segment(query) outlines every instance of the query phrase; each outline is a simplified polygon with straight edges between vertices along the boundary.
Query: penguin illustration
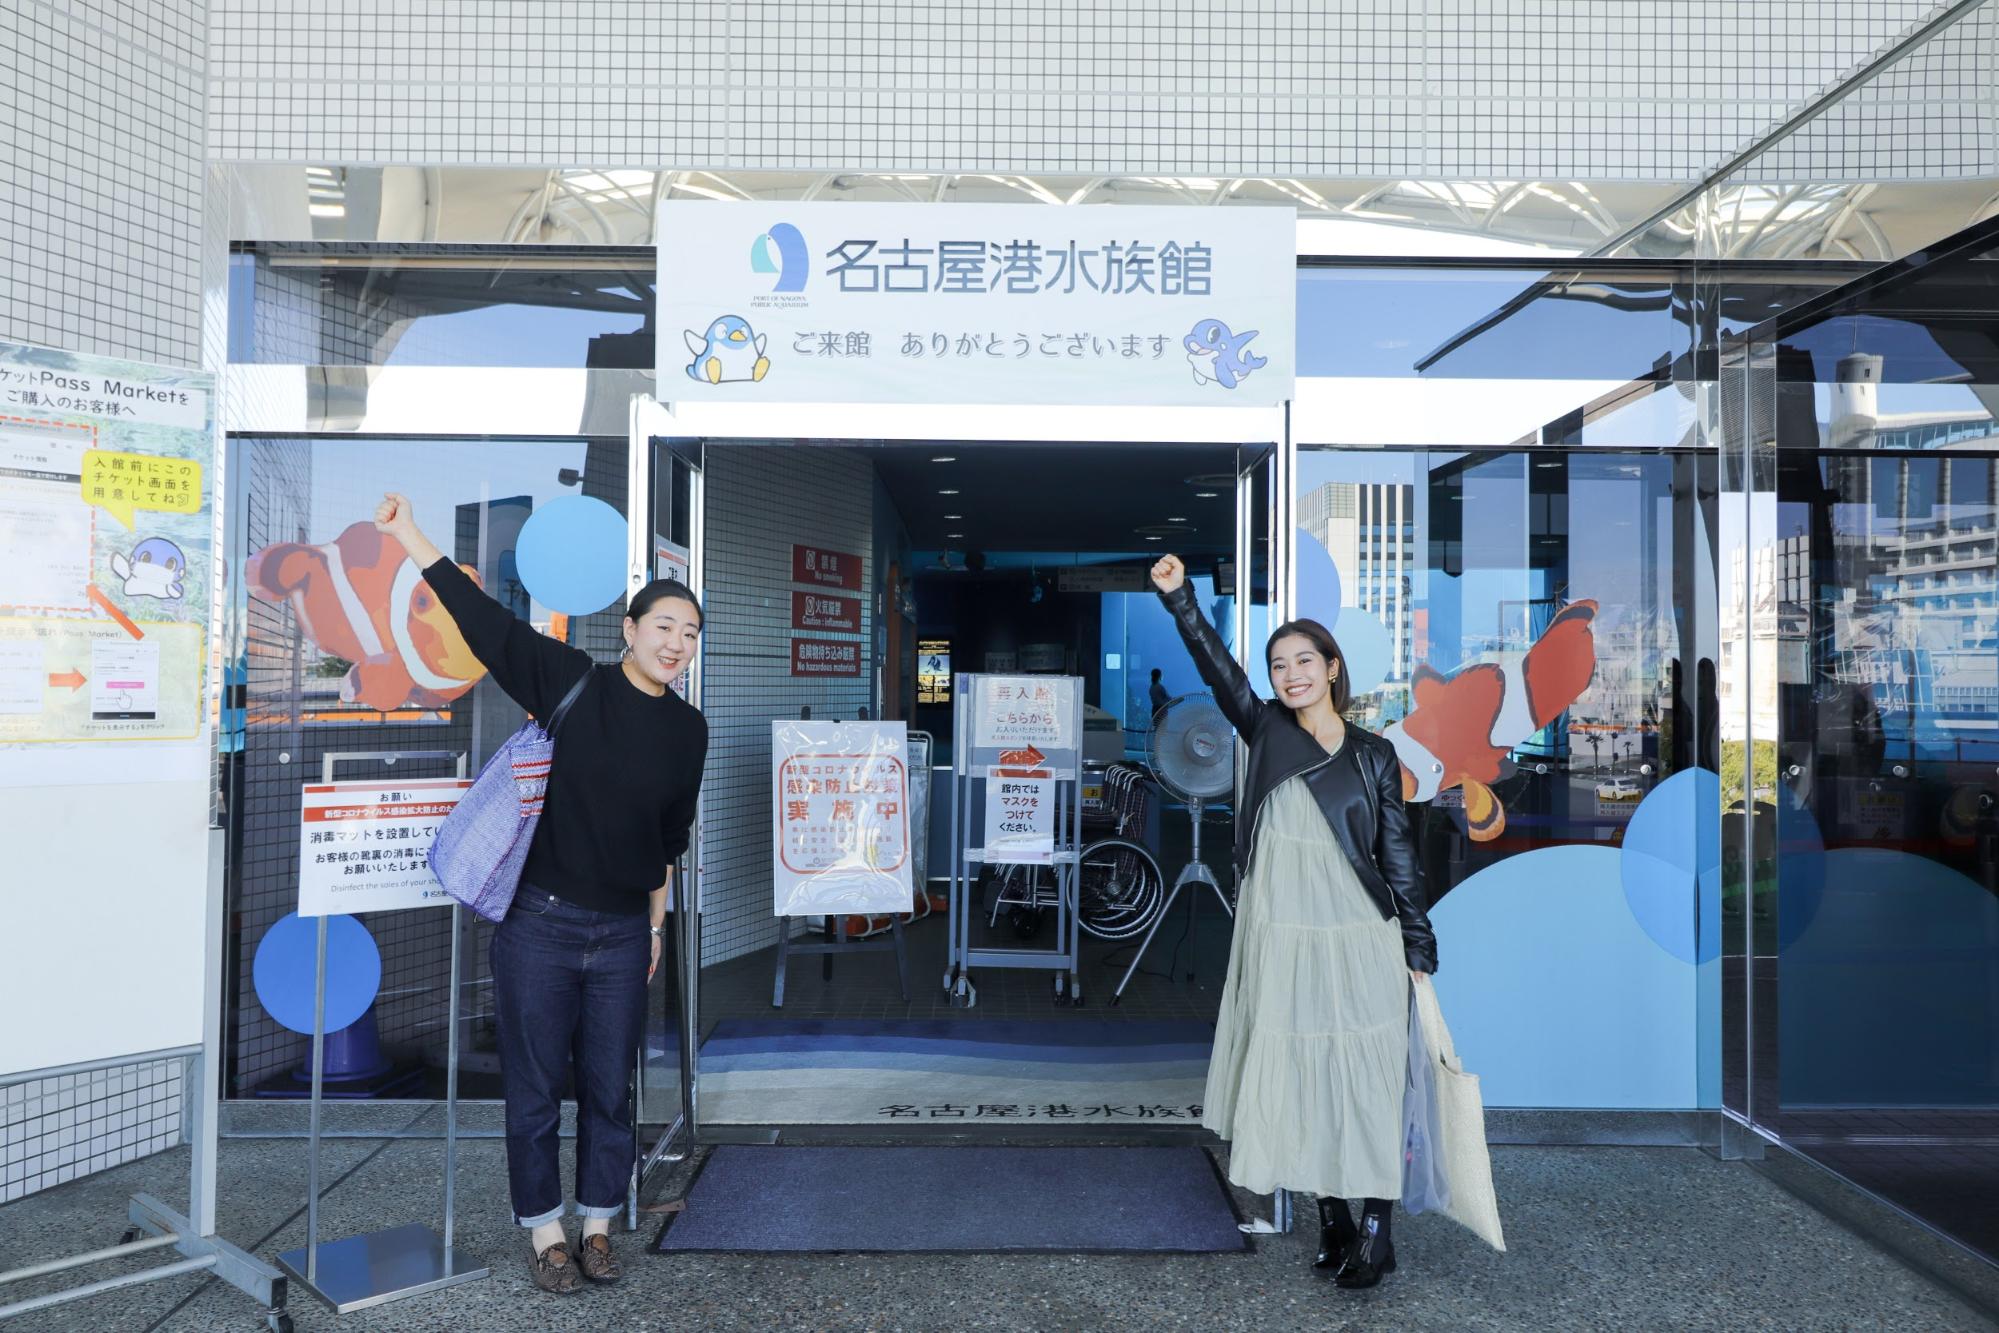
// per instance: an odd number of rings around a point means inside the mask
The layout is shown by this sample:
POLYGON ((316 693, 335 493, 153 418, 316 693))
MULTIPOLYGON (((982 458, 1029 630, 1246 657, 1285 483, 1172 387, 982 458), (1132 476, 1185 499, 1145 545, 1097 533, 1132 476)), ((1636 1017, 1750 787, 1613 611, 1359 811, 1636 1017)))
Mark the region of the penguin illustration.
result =
MULTIPOLYGON (((401 545, 365 522, 352 525, 327 544, 276 543, 253 555, 245 571, 249 588, 269 601, 290 602, 303 634, 323 651, 353 662, 341 687, 341 699, 383 711, 403 706, 438 707, 467 693, 486 672, 401 545)), ((477 583, 477 573, 461 564, 477 583)))
POLYGON ((746 320, 730 315, 715 319, 703 335, 687 329, 683 334, 694 358, 687 367, 688 378, 712 384, 747 381, 759 382, 767 372, 771 363, 765 353, 767 338, 755 334, 746 320))
POLYGON ((115 576, 124 582, 123 591, 127 597, 146 597, 174 601, 184 597, 184 577, 187 565, 185 555, 177 545, 167 539, 154 537, 143 540, 134 548, 129 558, 124 553, 112 553, 110 566, 115 576))
POLYGON ((1452 786, 1462 786, 1469 835, 1476 842, 1497 839, 1505 828, 1505 810, 1490 785, 1513 771, 1507 757, 1513 748, 1553 721, 1590 686, 1596 663, 1592 624, 1598 605, 1592 600, 1579 600, 1564 607, 1524 655, 1466 666, 1447 677, 1424 664, 1413 673, 1412 712, 1382 733, 1395 748, 1401 765, 1403 793, 1406 800, 1428 801, 1452 786))

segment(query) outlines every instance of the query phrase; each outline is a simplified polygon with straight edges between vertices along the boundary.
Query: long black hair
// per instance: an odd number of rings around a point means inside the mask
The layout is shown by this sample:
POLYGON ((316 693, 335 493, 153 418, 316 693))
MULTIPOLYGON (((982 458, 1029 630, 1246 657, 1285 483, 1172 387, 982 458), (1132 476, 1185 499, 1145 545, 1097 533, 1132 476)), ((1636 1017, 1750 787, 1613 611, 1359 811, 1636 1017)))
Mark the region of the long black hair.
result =
POLYGON ((1301 618, 1286 622, 1271 633, 1266 645, 1266 666, 1276 642, 1286 637, 1304 637, 1330 664, 1337 662, 1339 669, 1330 686, 1331 701, 1336 711, 1344 714, 1351 701, 1348 666, 1342 652, 1330 631, 1315 619, 1301 618))
POLYGON ((705 612, 694 592, 678 579, 664 578, 651 581, 632 595, 625 613, 625 618, 637 623, 661 600, 673 599, 686 601, 694 607, 697 617, 697 630, 705 628, 705 612))

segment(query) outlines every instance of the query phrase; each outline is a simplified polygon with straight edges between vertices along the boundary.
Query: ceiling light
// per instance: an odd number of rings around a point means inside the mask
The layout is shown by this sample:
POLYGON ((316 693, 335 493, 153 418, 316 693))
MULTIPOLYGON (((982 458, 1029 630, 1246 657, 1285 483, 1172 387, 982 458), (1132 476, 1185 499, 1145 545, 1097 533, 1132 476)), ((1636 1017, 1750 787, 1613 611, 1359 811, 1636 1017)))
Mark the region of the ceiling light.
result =
POLYGON ((957 461, 955 456, 944 455, 946 456, 935 456, 930 460, 934 463, 951 463, 957 461))
POLYGON ((942 496, 954 496, 960 493, 957 489, 940 489, 937 493, 942 496))
POLYGON ((1148 536, 1144 539, 1150 542, 1156 542, 1164 540, 1163 538, 1155 535, 1156 536, 1148 536))
POLYGON ((961 539, 966 535, 961 532, 951 532, 946 534, 948 539, 961 539))
POLYGON ((1166 522, 1173 523, 1185 523, 1189 521, 1186 517, 1169 517, 1166 522))
POLYGON ((957 514, 947 514, 943 516, 946 521, 957 521, 962 519, 962 514, 957 514))
POLYGON ((1196 493, 1196 498, 1208 499, 1217 497, 1219 493, 1214 491, 1201 491, 1196 493))

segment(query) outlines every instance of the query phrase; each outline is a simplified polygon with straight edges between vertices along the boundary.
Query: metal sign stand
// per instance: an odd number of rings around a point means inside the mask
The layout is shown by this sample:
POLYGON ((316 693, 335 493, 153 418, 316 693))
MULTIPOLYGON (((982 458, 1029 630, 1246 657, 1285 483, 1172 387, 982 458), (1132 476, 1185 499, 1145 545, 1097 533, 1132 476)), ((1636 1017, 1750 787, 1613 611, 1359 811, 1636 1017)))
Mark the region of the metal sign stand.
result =
MULTIPOLYGON (((451 907, 445 1154, 442 1237, 423 1224, 409 1224, 322 1244, 318 1240, 325 1019, 327 916, 318 917, 308 1161, 307 1245, 282 1253, 277 1265, 336 1313, 346 1313, 490 1276, 490 1268, 453 1248, 457 1135, 457 1088, 463 907, 454 901, 451 907)), ((391 765, 401 759, 455 759, 458 778, 467 776, 467 754, 459 751, 367 751, 324 754, 321 781, 331 783, 336 763, 375 760, 391 765)))
POLYGON ((1042 764, 1054 777, 1054 849, 1050 865, 1057 880, 1057 950, 974 948, 971 943, 976 868, 1013 860, 984 846, 983 801, 992 769, 1000 765, 1003 747, 974 745, 978 710, 988 676, 960 674, 955 681, 951 834, 952 861, 949 954, 943 985, 954 1007, 969 1008, 978 1002, 970 969, 975 966, 1055 970, 1054 994, 1058 1003, 1081 1004, 1078 852, 1081 846, 1082 769, 1081 760, 1083 681, 1062 677, 1006 677, 1039 681, 1069 680, 1072 690, 1068 714, 1061 722, 1073 743, 1071 747, 1038 746, 1044 753, 1042 764))

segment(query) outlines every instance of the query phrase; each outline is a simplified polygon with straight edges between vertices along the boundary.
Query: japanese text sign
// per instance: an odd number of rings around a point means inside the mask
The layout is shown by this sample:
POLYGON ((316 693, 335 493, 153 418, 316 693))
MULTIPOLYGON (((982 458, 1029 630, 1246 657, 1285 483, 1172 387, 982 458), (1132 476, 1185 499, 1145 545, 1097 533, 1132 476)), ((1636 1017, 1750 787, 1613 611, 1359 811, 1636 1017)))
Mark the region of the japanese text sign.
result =
POLYGON ((452 900, 429 867, 428 856, 439 826, 471 784, 470 780, 446 779, 390 783, 352 782, 305 785, 302 798, 298 914, 312 916, 449 905, 452 900))
POLYGON ((792 582, 819 587, 830 587, 854 590, 862 589, 862 561, 860 556, 852 553, 830 551, 808 545, 794 544, 792 582))
POLYGON ((1046 769, 994 769, 984 789, 986 794, 984 859, 990 863, 1049 864, 1053 857, 1056 784, 1053 775, 1046 769))
POLYGON ((792 677, 857 677, 861 675, 861 644, 857 642, 794 637, 792 644, 792 677))
POLYGON ((106 509, 128 530, 135 528, 135 510, 191 515, 199 514, 204 504, 203 465, 196 459, 178 459, 92 449, 85 453, 82 491, 85 502, 106 509))
POLYGON ((792 628, 802 630, 831 631, 858 633, 861 629, 861 604, 860 599, 813 592, 794 591, 792 595, 792 628))
MULTIPOLYGON (((0 342, 0 546, 11 558, 0 562, 0 752, 22 754, 14 746, 48 742, 185 742, 199 736, 207 716, 208 645, 215 585, 214 515, 211 503, 213 377, 192 371, 0 342)), ((129 782, 132 770, 115 743, 88 765, 88 781, 129 782)), ((40 781, 27 765, 0 764, 0 786, 40 781)))
POLYGON ((1271 407, 1292 397, 1296 315, 1296 216, 1292 208, 714 202, 675 200, 659 205, 660 380, 687 401, 1102 404, 1271 407))
POLYGON ((1031 746, 1050 752, 1074 751, 1080 741, 1074 730, 1077 679, 1073 677, 989 675, 978 677, 975 704, 974 746, 981 748, 997 747, 1010 749, 1031 746))
POLYGON ((834 722, 774 721, 773 732, 774 913, 780 917, 911 911, 913 901, 905 724, 898 722, 834 722))

